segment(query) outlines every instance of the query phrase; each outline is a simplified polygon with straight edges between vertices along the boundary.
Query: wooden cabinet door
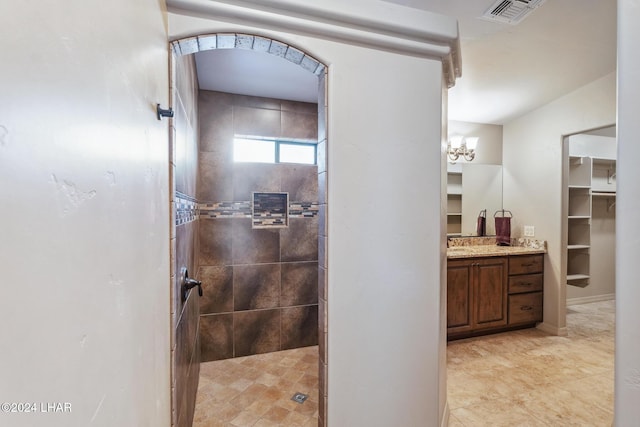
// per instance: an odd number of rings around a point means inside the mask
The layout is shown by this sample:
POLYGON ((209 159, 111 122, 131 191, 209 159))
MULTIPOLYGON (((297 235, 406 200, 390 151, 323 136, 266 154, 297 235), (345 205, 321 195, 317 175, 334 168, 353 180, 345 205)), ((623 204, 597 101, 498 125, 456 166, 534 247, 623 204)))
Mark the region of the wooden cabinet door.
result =
POLYGON ((475 328, 480 329, 502 326, 507 324, 507 288, 508 280, 507 259, 504 257, 497 257, 475 260, 474 279, 475 290, 474 301, 474 312, 475 328))
POLYGON ((469 260, 449 260, 447 267, 447 329, 448 333, 458 333, 472 330, 473 325, 472 316, 472 300, 473 296, 472 291, 472 273, 473 263, 469 260))

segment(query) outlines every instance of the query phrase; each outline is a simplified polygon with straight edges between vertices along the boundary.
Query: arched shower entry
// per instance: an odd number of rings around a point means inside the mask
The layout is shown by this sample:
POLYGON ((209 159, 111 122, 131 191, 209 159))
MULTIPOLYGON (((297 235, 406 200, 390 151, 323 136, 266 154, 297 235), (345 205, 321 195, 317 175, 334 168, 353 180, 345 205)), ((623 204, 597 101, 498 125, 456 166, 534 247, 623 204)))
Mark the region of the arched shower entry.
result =
MULTIPOLYGON (((226 358, 315 344, 319 346, 319 385, 318 396, 319 418, 326 419, 327 326, 326 247, 327 178, 326 161, 327 138, 326 129, 326 65, 302 50, 277 40, 255 35, 235 33, 218 33, 180 39, 171 43, 172 53, 171 81, 172 107, 176 115, 170 128, 171 150, 171 181, 174 215, 171 246, 172 256, 172 390, 173 422, 178 426, 184 418, 192 420, 199 372, 200 346, 207 357, 226 358), (228 190, 202 190, 209 182, 224 183, 232 172, 224 158, 229 159, 230 152, 216 144, 219 137, 212 128, 225 129, 225 116, 199 122, 195 65, 192 56, 199 52, 235 49, 265 54, 297 66, 317 79, 317 113, 315 135, 317 167, 316 200, 299 200, 291 193, 289 209, 293 216, 290 230, 263 233, 264 239, 252 240, 250 207, 245 196, 236 201, 234 193, 239 193, 238 177, 228 190), (308 287, 310 270, 315 274, 313 299, 303 290, 302 300, 285 290, 286 275, 298 277, 308 287), (203 282, 204 296, 199 299, 196 287, 184 297, 180 282, 180 272, 183 267, 203 282), (252 275, 269 284, 256 289, 253 296, 240 295, 243 291, 234 290, 240 275, 252 275), (299 252, 276 259, 269 256, 275 240, 294 242, 299 252), (249 259, 239 255, 237 248, 244 244, 260 248, 249 259), (250 324, 244 329, 254 340, 247 344, 241 336, 245 321, 259 326, 262 332, 256 332, 250 324), (282 288, 281 298, 276 302, 264 297, 277 286, 282 288), (268 325, 280 329, 279 346, 275 347, 275 339, 268 325), (304 338, 312 326, 317 332, 317 339, 311 340, 304 338), (308 218, 314 218, 315 235, 310 239, 308 218), (218 242, 205 241, 210 232, 222 236, 218 242), (206 152, 200 152, 198 146, 203 138, 209 146, 206 152), (199 307, 204 307, 206 324, 199 322, 199 307), (292 271, 291 264, 278 264, 283 261, 295 261, 297 271, 292 271), (247 316, 247 309, 258 309, 255 316, 247 316), (229 246, 222 242, 225 235, 229 238, 229 246), (308 261, 312 258, 315 266, 311 269, 308 261), (275 276, 284 278, 279 284, 275 276)), ((271 184, 254 182, 255 191, 272 190, 271 184)), ((308 140, 309 135, 296 135, 308 140)), ((292 172, 300 174, 303 167, 292 172)), ((282 111, 284 123, 287 111, 282 111)), ((233 121, 233 112, 227 119, 233 121)))

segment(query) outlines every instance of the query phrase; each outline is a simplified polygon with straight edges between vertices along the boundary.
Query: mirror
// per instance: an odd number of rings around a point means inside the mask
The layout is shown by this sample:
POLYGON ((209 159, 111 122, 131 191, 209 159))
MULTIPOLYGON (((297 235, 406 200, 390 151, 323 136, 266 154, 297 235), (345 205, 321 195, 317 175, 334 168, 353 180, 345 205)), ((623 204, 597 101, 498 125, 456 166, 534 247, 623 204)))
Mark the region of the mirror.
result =
POLYGON ((493 164, 458 163, 454 164, 448 163, 447 182, 447 235, 451 237, 466 236, 477 236, 477 219, 480 212, 486 209, 486 236, 495 235, 495 225, 493 216, 496 211, 502 209, 502 166, 493 164))

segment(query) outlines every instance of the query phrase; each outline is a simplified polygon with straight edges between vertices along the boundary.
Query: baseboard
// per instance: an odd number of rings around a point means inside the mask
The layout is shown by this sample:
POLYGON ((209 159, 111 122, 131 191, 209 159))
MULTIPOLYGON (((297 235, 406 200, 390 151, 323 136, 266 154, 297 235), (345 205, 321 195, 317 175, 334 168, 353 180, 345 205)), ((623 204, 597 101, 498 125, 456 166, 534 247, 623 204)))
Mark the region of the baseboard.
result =
POLYGON ((445 402, 445 407, 443 412, 443 416, 441 422, 440 427, 447 427, 449 423, 449 419, 450 411, 448 405, 448 401, 445 402))
POLYGON ((614 300, 615 298, 615 294, 606 294, 593 296, 583 297, 571 298, 566 300, 566 305, 568 306, 577 305, 596 302, 614 300))
POLYGON ((543 323, 538 324, 536 328, 539 329, 544 332, 557 336, 566 336, 568 335, 568 331, 566 327, 559 328, 559 327, 551 325, 548 324, 543 322, 543 323))

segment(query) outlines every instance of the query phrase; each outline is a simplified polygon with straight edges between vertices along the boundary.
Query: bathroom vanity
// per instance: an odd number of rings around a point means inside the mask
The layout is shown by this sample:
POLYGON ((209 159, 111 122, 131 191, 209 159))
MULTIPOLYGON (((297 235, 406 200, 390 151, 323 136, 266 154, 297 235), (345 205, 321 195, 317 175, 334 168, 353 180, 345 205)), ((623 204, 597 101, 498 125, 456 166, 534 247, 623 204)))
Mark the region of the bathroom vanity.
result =
POLYGON ((543 287, 544 255, 546 251, 543 242, 531 245, 517 246, 474 245, 456 246, 447 248, 447 336, 449 340, 534 326, 543 319, 543 287))

